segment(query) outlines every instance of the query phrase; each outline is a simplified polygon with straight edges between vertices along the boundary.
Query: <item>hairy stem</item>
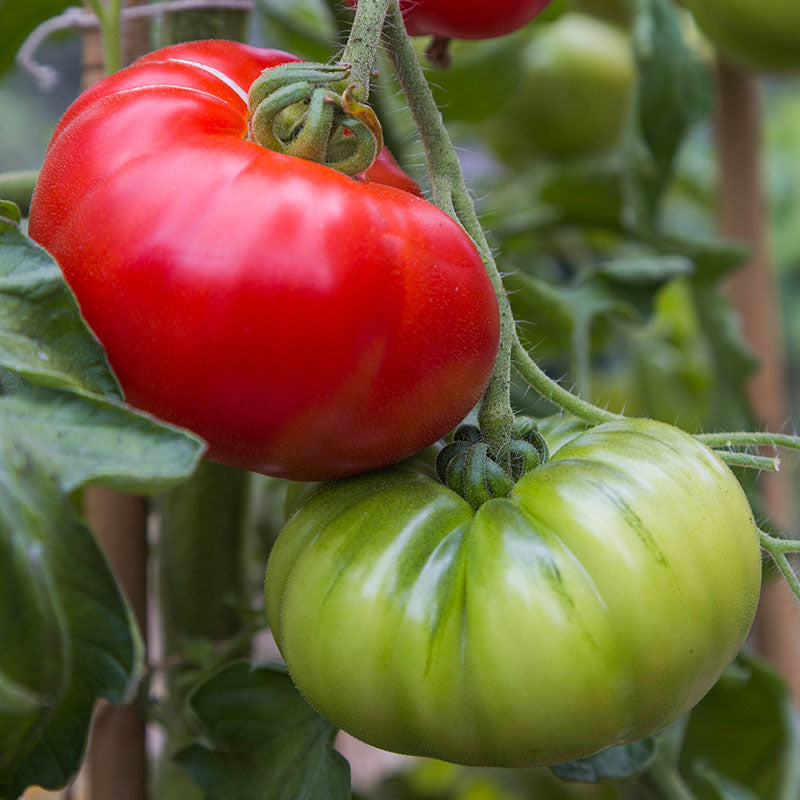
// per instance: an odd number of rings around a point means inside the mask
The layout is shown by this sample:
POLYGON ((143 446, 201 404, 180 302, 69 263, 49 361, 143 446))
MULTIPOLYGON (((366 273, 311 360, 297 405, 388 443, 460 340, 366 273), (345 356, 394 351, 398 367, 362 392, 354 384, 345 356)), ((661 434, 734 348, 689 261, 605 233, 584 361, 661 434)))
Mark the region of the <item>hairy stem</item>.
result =
POLYGON ((788 560, 786 553, 791 552, 800 552, 800 541, 776 539, 759 528, 758 533, 761 546, 771 557, 796 597, 800 600, 800 580, 788 560))
POLYGON ((560 408, 594 425, 616 419, 620 419, 624 416, 598 407, 581 399, 562 387, 543 372, 527 352, 515 332, 512 352, 516 369, 529 385, 545 398, 549 400, 560 408))
POLYGON ((696 439, 711 447, 725 447, 755 445, 774 446, 787 449, 800 450, 800 437, 793 435, 767 432, 742 431, 738 432, 726 432, 697 434, 696 439))
POLYGON ((715 452, 724 462, 730 466, 736 466, 761 470, 776 473, 780 471, 780 459, 777 457, 768 457, 753 455, 747 453, 721 450, 715 450, 715 452))
POLYGON ((375 63, 375 58, 388 8, 391 0, 360 0, 357 6, 355 15, 347 43, 340 57, 340 63, 350 65, 350 81, 355 85, 354 98, 361 102, 367 102, 371 77, 375 63))
POLYGON ((425 150, 428 174, 432 189, 434 202, 461 225, 476 245, 495 291, 499 305, 501 324, 501 339, 495 368, 481 404, 479 419, 483 436, 493 454, 497 453, 509 440, 514 417, 510 402, 511 345, 515 334, 513 315, 493 256, 477 216, 472 199, 464 181, 460 163, 421 67, 416 53, 407 35, 397 0, 393 0, 389 10, 385 32, 389 45, 389 55, 415 121, 425 150))

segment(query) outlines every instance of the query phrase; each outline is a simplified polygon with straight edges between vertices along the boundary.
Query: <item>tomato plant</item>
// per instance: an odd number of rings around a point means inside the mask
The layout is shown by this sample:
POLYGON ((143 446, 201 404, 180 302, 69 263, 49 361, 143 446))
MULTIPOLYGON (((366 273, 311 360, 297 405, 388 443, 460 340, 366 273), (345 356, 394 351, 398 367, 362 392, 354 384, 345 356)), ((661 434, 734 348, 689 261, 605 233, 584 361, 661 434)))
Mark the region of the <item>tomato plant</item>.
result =
POLYGON ((754 520, 742 490, 729 469, 705 447, 680 430, 659 422, 631 419, 602 425, 565 443, 545 465, 522 476, 508 498, 490 499, 477 510, 418 465, 407 465, 325 486, 307 500, 288 522, 270 556, 266 581, 267 613, 290 672, 300 691, 322 714, 356 736, 382 748, 474 765, 516 767, 565 761, 653 734, 688 711, 711 687, 741 646, 752 622, 760 587, 760 555, 754 520))
MULTIPOLYGON (((479 0, 400 0, 407 31, 413 36, 434 35, 447 38, 470 39, 485 39, 505 35, 522 27, 536 17, 552 0, 498 0, 490 4, 479 0)), ((358 0, 347 0, 354 7, 358 0)))
POLYGON ((328 167, 268 150, 248 140, 246 90, 263 69, 294 59, 288 54, 224 42, 201 42, 159 50, 90 89, 68 110, 53 135, 31 208, 30 235, 56 256, 90 326, 102 342, 130 403, 201 434, 209 443, 211 460, 294 479, 330 478, 385 465, 429 445, 457 424, 479 399, 491 371, 498 340, 498 314, 493 291, 475 247, 458 225, 433 205, 404 189, 412 183, 385 154, 360 183, 328 167))
POLYGON ((682 0, 683 4, 689 8, 703 31, 726 56, 749 66, 762 69, 785 70, 800 70, 800 27, 798 23, 798 9, 795 0, 767 0, 763 3, 752 0, 682 0))

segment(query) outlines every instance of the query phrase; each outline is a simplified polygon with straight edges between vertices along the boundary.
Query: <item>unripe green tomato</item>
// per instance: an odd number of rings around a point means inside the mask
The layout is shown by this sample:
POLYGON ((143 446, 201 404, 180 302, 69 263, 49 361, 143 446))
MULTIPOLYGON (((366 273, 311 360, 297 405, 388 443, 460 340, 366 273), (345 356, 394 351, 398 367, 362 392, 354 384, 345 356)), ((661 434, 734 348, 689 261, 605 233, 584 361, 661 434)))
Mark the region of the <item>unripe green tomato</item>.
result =
POLYGON ((683 4, 691 11, 703 32, 725 56, 744 65, 759 69, 776 70, 800 70, 800 5, 797 0, 682 0, 683 4))
POLYGON ((513 162, 522 154, 535 154, 559 157, 574 157, 605 151, 614 146, 622 131, 635 80, 635 70, 629 37, 616 26, 591 17, 571 12, 549 24, 540 26, 521 54, 518 87, 509 104, 509 109, 497 126, 495 138, 501 153, 513 162))
POLYGON ((751 625, 760 588, 760 556, 756 526, 742 489, 724 462, 688 434, 657 421, 628 419, 604 424, 580 435, 567 428, 544 432, 567 441, 547 463, 520 479, 508 498, 488 500, 476 511, 419 461, 321 486, 292 516, 271 552, 266 581, 267 613, 279 646, 298 689, 319 712, 345 730, 379 748, 473 765, 522 767, 560 762, 653 734, 686 713, 708 691, 739 650, 751 625))

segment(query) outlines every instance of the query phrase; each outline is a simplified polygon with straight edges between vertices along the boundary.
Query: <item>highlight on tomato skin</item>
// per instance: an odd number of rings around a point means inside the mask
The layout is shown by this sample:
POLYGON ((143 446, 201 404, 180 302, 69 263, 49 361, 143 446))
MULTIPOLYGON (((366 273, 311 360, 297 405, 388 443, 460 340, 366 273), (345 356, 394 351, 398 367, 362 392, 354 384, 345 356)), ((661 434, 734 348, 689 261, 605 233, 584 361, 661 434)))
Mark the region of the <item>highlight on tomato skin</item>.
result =
POLYGON ((104 346, 129 403, 195 432, 208 441, 210 460, 297 480, 326 479, 361 472, 398 461, 431 444, 457 425, 479 400, 491 373, 499 341, 499 314, 494 292, 474 244, 454 221, 425 199, 386 151, 360 181, 321 165, 268 150, 248 140, 247 88, 262 70, 295 57, 231 42, 211 41, 177 45, 151 54, 91 88, 66 113, 51 141, 31 208, 29 234, 56 257, 86 319, 104 346))
POLYGON ((567 431, 557 418, 540 426, 554 456, 518 480, 509 497, 489 499, 477 509, 441 483, 424 456, 374 473, 327 484, 299 498, 269 557, 265 586, 267 615, 290 674, 301 693, 321 714, 356 737, 383 749, 475 766, 514 768, 560 763, 655 734, 686 713, 706 694, 741 649, 752 623, 760 591, 761 567, 759 540, 752 512, 735 475, 713 452, 679 429, 647 419, 622 419, 584 431, 567 431))
MULTIPOLYGON (((488 39, 508 34, 522 27, 532 20, 548 6, 551 0, 495 0, 489 4, 484 0, 401 0, 400 4, 408 33, 413 36, 435 35, 446 38, 463 39, 488 39)), ((351 6, 355 6, 358 0, 346 0, 351 6)))

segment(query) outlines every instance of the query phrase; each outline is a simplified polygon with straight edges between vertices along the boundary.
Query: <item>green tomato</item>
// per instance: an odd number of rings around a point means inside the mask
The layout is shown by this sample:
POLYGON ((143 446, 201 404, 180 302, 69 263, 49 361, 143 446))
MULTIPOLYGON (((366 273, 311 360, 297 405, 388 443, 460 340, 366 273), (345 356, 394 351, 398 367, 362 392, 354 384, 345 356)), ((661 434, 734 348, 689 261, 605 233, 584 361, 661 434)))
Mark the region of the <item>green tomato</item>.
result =
POLYGON ((518 87, 509 103, 509 113, 496 127, 494 138, 500 143, 499 152, 513 162, 519 155, 535 154, 559 157, 576 157, 605 151, 614 146, 620 137, 635 82, 635 68, 629 37, 619 28, 595 18, 571 12, 549 24, 538 26, 520 56, 521 65, 518 87))
POLYGON ((565 761, 657 732, 692 708, 711 687, 741 647, 752 622, 760 587, 760 557, 756 528, 746 498, 732 473, 717 456, 683 431, 655 421, 630 419, 607 423, 576 436, 575 427, 554 432, 566 442, 545 465, 521 477, 508 498, 489 500, 476 511, 418 461, 322 486, 293 515, 274 546, 266 573, 267 612, 277 641, 297 688, 320 713, 356 737, 384 749, 474 765, 521 767, 565 761))
POLYGON ((744 65, 760 69, 777 70, 800 70, 800 7, 797 0, 682 0, 683 4, 691 11, 702 30, 721 52, 730 58, 744 65))

